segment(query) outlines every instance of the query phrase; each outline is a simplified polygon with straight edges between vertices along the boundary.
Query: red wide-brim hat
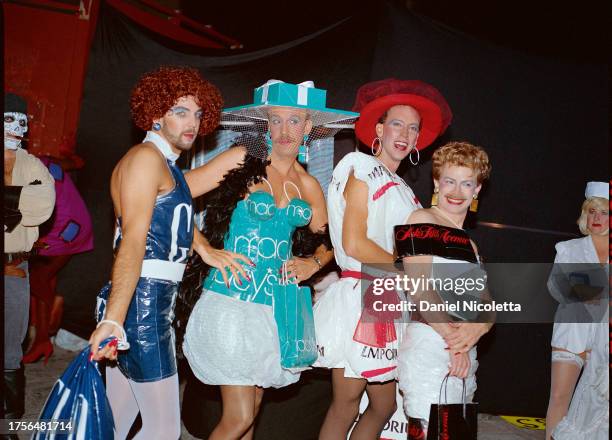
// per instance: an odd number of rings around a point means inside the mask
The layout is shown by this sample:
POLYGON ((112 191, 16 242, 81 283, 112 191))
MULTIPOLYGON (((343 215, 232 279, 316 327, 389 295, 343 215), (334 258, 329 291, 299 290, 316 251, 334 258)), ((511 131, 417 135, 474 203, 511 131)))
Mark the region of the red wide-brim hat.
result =
POLYGON ((413 107, 419 114, 421 118, 420 129, 416 147, 421 150, 432 144, 436 138, 444 132, 452 120, 452 112, 444 97, 436 88, 424 82, 416 80, 401 80, 391 78, 367 83, 359 88, 353 110, 361 114, 355 125, 355 131, 358 138, 366 145, 371 145, 376 137, 375 127, 384 113, 392 107, 398 105, 407 105, 413 107))

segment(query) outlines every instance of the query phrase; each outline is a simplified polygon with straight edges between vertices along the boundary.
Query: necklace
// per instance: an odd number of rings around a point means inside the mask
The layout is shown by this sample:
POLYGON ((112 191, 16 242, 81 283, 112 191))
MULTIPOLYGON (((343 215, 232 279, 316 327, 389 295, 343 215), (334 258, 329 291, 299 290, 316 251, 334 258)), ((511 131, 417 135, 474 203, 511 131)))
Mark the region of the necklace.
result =
POLYGON ((454 225, 455 225, 456 228, 463 230, 463 227, 459 225, 453 220, 445 213, 440 209, 436 206, 431 207, 434 208, 440 213, 440 214, 454 225))

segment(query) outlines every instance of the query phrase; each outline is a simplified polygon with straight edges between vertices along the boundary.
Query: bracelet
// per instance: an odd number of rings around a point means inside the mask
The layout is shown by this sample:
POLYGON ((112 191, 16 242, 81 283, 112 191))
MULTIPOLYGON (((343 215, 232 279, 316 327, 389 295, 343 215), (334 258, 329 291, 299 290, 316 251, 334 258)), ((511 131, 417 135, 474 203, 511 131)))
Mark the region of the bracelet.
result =
POLYGON ((318 257, 313 255, 312 257, 313 259, 317 264, 319 268, 319 271, 323 266, 319 258, 318 257))
POLYGON ((107 323, 111 324, 120 329, 123 338, 118 338, 118 342, 117 349, 122 350, 126 350, 130 348, 130 344, 127 340, 127 336, 124 327, 114 320, 104 319, 97 323, 96 328, 99 328, 102 324, 107 323))

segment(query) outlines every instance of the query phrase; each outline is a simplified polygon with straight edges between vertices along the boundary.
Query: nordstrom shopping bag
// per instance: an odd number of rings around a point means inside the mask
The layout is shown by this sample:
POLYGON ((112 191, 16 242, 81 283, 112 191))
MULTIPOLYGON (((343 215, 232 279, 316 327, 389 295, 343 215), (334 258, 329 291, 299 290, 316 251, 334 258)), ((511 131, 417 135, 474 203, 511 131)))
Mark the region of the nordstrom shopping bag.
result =
MULTIPOLYGON (((35 440, 66 440, 71 439, 104 440, 114 438, 114 421, 97 361, 89 361, 90 349, 89 345, 75 358, 55 384, 48 397, 40 416, 40 421, 61 421, 62 430, 50 431, 40 431, 31 438, 35 440), (64 428, 69 424, 70 432, 64 428)), ((108 338, 101 343, 101 348, 115 338, 108 338)))

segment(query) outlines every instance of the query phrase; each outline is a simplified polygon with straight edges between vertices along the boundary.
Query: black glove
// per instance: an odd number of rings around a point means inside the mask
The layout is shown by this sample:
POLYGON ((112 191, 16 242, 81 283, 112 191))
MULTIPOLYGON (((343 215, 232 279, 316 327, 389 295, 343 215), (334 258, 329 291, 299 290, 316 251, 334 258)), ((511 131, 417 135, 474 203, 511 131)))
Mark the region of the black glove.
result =
POLYGON ((4 186, 4 222, 5 232, 12 232, 22 219, 22 215, 18 208, 19 206, 20 195, 23 187, 21 186, 4 186))

